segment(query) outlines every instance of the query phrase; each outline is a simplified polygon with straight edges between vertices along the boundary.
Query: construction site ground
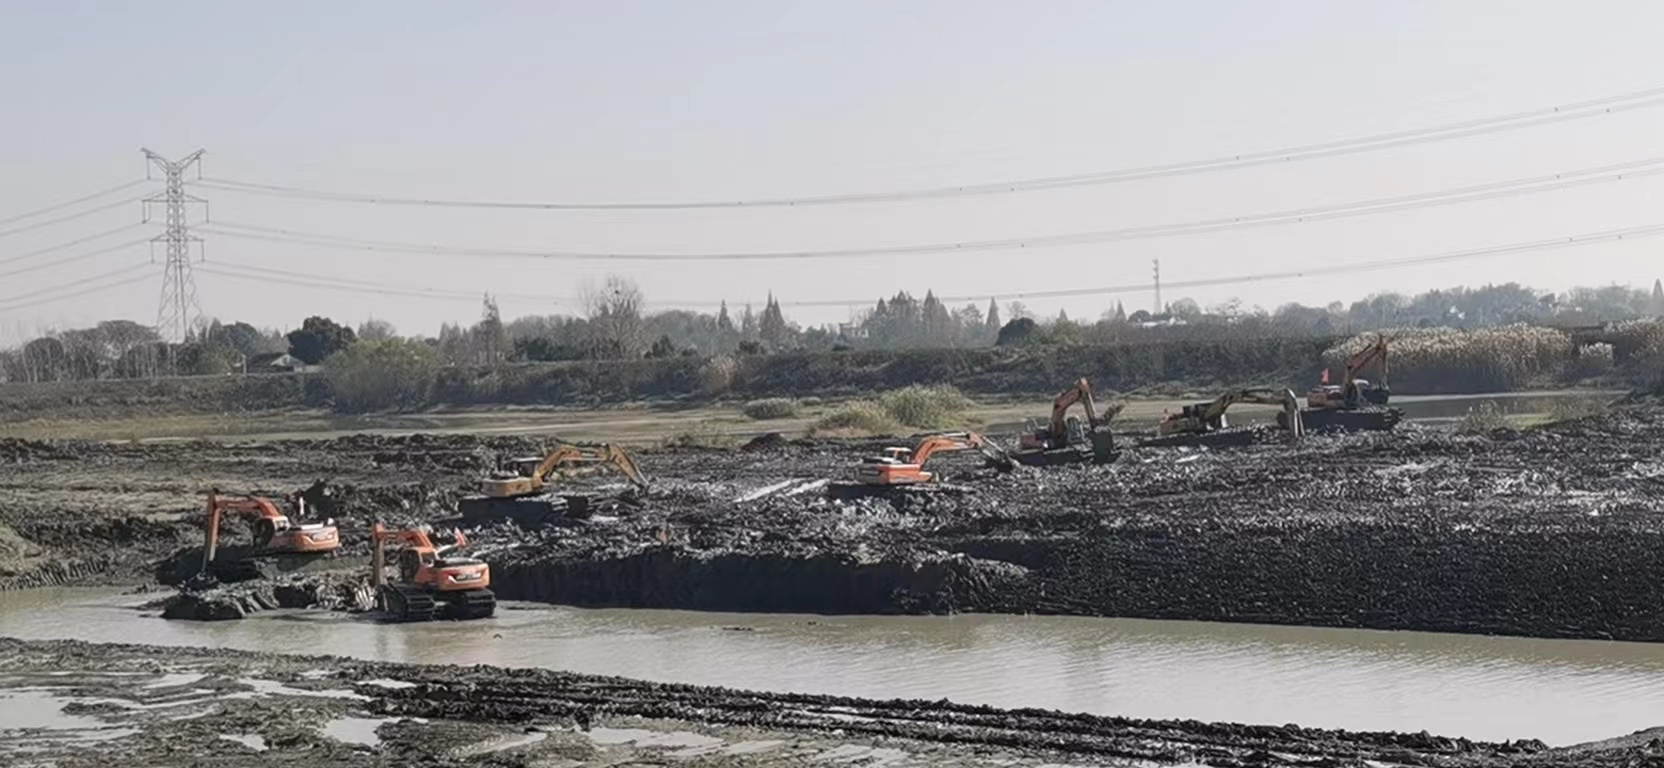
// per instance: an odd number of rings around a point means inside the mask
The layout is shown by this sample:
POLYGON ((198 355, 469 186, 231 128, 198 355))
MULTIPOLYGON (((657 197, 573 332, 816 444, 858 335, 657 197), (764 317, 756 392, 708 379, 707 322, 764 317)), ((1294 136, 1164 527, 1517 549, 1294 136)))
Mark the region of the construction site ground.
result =
MULTIPOLYGON (((851 463, 894 440, 760 440, 745 449, 661 448, 636 452, 656 484, 646 498, 533 532, 502 523, 472 530, 473 552, 488 561, 499 597, 585 606, 868 614, 975 612, 1046 613, 1646 641, 1664 641, 1664 407, 1642 398, 1576 421, 1478 436, 1412 427, 1393 433, 1308 438, 1296 448, 1274 440, 1235 450, 1134 449, 1112 466, 994 472, 967 454, 943 460, 944 486, 934 491, 830 498, 827 483, 846 477, 851 463)), ((113 443, 0 440, 0 585, 11 588, 65 584, 148 585, 177 581, 195 569, 204 490, 279 494, 325 479, 332 485, 346 564, 363 563, 372 519, 401 524, 454 519, 456 502, 499 458, 537 453, 543 446, 535 436, 417 435, 280 441, 113 443)), ((980 743, 1051 761, 1080 728, 1090 733, 1082 758, 1192 759, 1216 765, 1292 764, 1290 754, 1314 754, 1335 760, 1488 765, 1523 759, 1515 747, 1414 745, 1394 758, 1376 736, 1275 733, 1184 723, 1145 726, 1104 719, 929 705, 888 706, 872 730, 852 730, 769 716, 751 694, 701 690, 661 706, 660 686, 613 681, 590 689, 554 673, 415 668, 450 682, 421 689, 434 695, 368 709, 372 714, 505 726, 548 717, 577 700, 617 716, 658 719, 646 729, 703 726, 785 729, 812 749, 839 749, 852 734, 916 739, 921 731, 952 733, 949 722, 1017 724, 1023 733, 953 741, 955 760, 981 761, 980 743), (1299 745, 1329 741, 1319 753, 1298 753, 1299 745)), ((362 609, 361 569, 214 590, 182 610, 217 619, 276 605, 362 609)), ((312 753, 341 765, 376 764, 427 738, 393 722, 374 751, 332 746, 312 753)), ((107 656, 161 671, 158 651, 50 644, 17 646, 17 657, 107 656)), ((201 652, 226 664, 265 668, 347 665, 201 652)), ((607 495, 622 488, 616 478, 595 474, 567 487, 607 495)), ((820 702, 859 723, 872 703, 820 702)), ((1578 753, 1582 765, 1625 764, 1615 751, 1578 753)), ((137 757, 135 764, 180 764, 170 756, 137 757)), ((182 725, 149 724, 162 742, 182 725)), ((754 739, 724 732, 725 744, 754 739)), ((303 734, 295 744, 324 743, 303 734)))
POLYGON ((0 639, 0 761, 11 766, 305 766, 850 765, 1044 766, 1049 765, 1380 766, 1642 766, 1658 755, 1659 733, 1651 732, 1571 748, 1549 749, 1533 741, 1490 743, 1425 735, 1126 719, 1034 710, 1004 710, 927 701, 871 700, 651 683, 540 670, 379 663, 323 656, 0 639))

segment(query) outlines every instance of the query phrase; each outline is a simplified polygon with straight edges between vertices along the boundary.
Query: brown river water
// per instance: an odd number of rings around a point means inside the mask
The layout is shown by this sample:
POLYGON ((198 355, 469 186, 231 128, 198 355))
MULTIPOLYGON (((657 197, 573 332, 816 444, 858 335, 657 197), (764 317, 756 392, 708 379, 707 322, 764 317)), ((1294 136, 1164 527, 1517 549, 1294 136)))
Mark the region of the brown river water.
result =
POLYGON ((584 609, 508 603, 493 620, 396 626, 325 612, 273 612, 242 621, 210 624, 166 621, 134 609, 146 599, 108 590, 52 589, 0 593, 0 636, 222 647, 285 653, 334 654, 389 661, 541 667, 654 680, 769 690, 885 698, 919 698, 1119 715, 1432 733, 1488 740, 1536 738, 1561 746, 1616 736, 1664 724, 1664 645, 1065 617, 980 616, 930 617, 833 617, 584 609))

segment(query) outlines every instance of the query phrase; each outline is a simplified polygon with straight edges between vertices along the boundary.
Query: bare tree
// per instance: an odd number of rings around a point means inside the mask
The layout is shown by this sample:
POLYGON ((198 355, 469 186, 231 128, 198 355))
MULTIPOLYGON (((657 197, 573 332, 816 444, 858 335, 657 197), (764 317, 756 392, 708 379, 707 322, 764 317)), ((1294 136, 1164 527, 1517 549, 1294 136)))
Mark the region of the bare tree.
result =
POLYGON ((639 288, 632 280, 616 275, 610 275, 600 288, 588 288, 583 293, 583 301, 592 332, 592 354, 598 358, 635 358, 640 356, 645 346, 645 322, 642 314, 643 296, 639 288))
POLYGON ((360 324, 357 330, 357 337, 363 341, 383 341, 399 337, 396 328, 388 321, 370 317, 360 324))

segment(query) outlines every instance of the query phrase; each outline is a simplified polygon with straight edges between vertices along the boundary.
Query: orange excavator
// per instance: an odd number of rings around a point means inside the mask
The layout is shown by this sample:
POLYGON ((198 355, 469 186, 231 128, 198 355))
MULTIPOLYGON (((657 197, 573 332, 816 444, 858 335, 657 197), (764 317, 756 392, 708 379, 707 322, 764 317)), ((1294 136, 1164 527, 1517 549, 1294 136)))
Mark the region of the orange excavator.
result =
POLYGON ((1328 384, 1329 370, 1323 370, 1323 383, 1307 392, 1307 407, 1299 413, 1306 431, 1391 430, 1403 418, 1403 411, 1386 407, 1390 397, 1390 390, 1386 382, 1389 338, 1383 334, 1378 334, 1373 342, 1347 358, 1341 384, 1328 384), (1381 383, 1377 386, 1358 376, 1359 372, 1376 362, 1380 363, 1382 375, 1381 383))
POLYGON ((996 445, 975 432, 944 433, 925 437, 915 448, 895 447, 886 448, 881 455, 864 459, 855 469, 855 479, 860 484, 876 486, 912 485, 935 481, 935 474, 924 469, 925 465, 933 456, 944 453, 973 450, 980 451, 992 464, 1003 469, 1010 469, 1013 463, 1012 458, 996 445))
POLYGON ((446 618, 461 620, 485 618, 494 615, 496 599, 490 587, 489 565, 478 559, 451 555, 456 550, 466 546, 466 539, 460 531, 455 532, 455 544, 435 547, 426 530, 418 528, 390 530, 378 522, 373 525, 372 583, 383 611, 396 621, 412 622, 446 618), (389 542, 404 547, 399 554, 399 581, 392 583, 386 581, 386 549, 389 542))
POLYGON ((1050 466, 1083 462, 1112 463, 1118 456, 1106 419, 1100 420, 1092 396, 1091 388, 1086 378, 1082 378, 1054 400, 1049 422, 1043 427, 1037 428, 1031 423, 1020 439, 1019 450, 1010 457, 1018 463, 1035 466, 1050 466), (1068 409, 1079 403, 1087 416, 1085 424, 1068 415, 1068 409))
MULTIPOLYGON (((225 496, 214 490, 207 495, 202 572, 212 573, 222 581, 235 581, 258 577, 269 571, 293 570, 310 560, 329 556, 339 548, 339 532, 333 520, 317 523, 297 523, 269 499, 251 496, 225 496), (227 513, 250 521, 253 537, 252 547, 235 558, 221 562, 219 547, 221 523, 227 513)), ((306 510, 304 496, 291 495, 297 517, 304 517, 306 510)))
POLYGON ((637 492, 650 491, 651 483, 628 452, 612 444, 586 445, 562 443, 545 456, 513 459, 480 482, 480 495, 461 499, 458 510, 465 519, 507 518, 528 524, 541 524, 551 517, 568 516, 581 517, 588 513, 590 496, 574 494, 559 495, 551 493, 551 478, 559 473, 580 471, 589 468, 610 467, 626 478, 637 492))

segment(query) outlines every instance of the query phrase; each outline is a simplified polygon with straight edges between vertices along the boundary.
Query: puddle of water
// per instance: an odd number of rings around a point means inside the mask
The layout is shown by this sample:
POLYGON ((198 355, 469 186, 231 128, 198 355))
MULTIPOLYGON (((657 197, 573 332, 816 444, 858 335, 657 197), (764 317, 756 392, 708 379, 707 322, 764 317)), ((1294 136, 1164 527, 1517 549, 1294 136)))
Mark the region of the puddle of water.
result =
POLYGON ((417 684, 404 681, 389 679, 372 679, 363 681, 363 684, 396 690, 414 688, 417 684))
POLYGON ((0 733, 24 729, 69 730, 95 729, 105 725, 94 717, 66 714, 62 710, 67 701, 45 692, 19 690, 0 691, 0 733))
POLYGON ((219 734, 219 738, 238 743, 248 747, 258 752, 262 752, 267 751, 268 747, 263 736, 256 734, 219 734))
POLYGON ((622 728, 594 728, 586 734, 592 742, 602 745, 620 745, 627 744, 639 747, 702 748, 719 746, 725 743, 723 739, 686 731, 656 731, 644 729, 622 728))
POLYGON ((550 734, 543 731, 535 731, 530 733, 516 734, 488 740, 459 751, 458 756, 469 757, 500 752, 538 744, 546 740, 550 734))
POLYGON ((142 703, 124 699, 97 697, 75 698, 73 702, 84 705, 109 705, 132 711, 147 711, 165 709, 212 702, 220 698, 215 692, 198 689, 194 689, 183 693, 195 695, 194 699, 168 700, 149 703, 142 703))
POLYGON ((782 740, 751 740, 732 743, 724 750, 727 754, 734 755, 754 754, 773 750, 782 747, 786 742, 782 740))
POLYGON ((246 699, 262 696, 281 695, 303 697, 334 698, 361 701, 366 701, 370 698, 352 691, 336 690, 314 690, 294 688, 275 681, 258 678, 238 678, 238 682, 249 686, 255 690, 230 694, 225 698, 246 699))
POLYGON ((206 678, 206 673, 165 673, 156 680, 145 684, 141 687, 149 689, 172 687, 194 684, 206 678))
POLYGON ((845 744, 819 754, 812 758, 813 762, 860 763, 867 765, 886 765, 904 760, 908 757, 908 753, 898 749, 866 746, 854 744, 845 744))
POLYGON ((381 740, 376 731, 382 724, 397 721, 393 718, 341 717, 326 723, 323 729, 324 735, 344 743, 353 744, 374 748, 380 746, 381 740))

